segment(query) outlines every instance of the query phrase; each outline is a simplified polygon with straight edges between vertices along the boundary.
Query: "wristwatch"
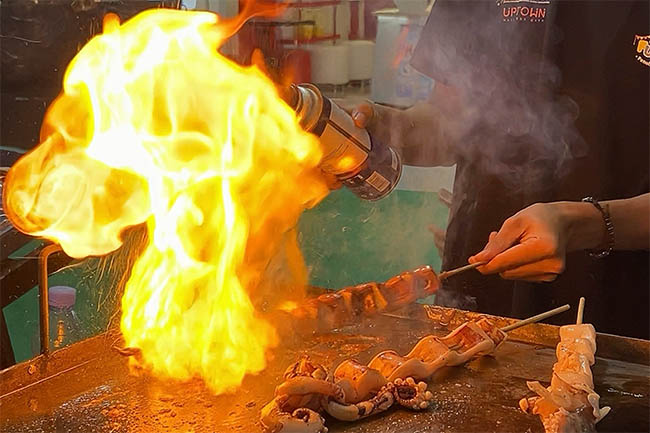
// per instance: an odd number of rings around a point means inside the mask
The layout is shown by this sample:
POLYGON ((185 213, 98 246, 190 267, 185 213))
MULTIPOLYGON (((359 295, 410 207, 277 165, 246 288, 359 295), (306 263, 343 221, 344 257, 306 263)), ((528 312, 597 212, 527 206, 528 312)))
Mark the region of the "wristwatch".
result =
POLYGON ((610 217, 609 211, 607 207, 603 208, 600 204, 595 198, 590 196, 582 199, 582 202, 586 202, 590 203, 596 207, 602 215, 605 225, 608 239, 608 243, 606 249, 598 252, 590 252, 590 256, 597 259, 601 259, 606 257, 610 255, 613 250, 615 245, 614 228, 613 224, 610 217))

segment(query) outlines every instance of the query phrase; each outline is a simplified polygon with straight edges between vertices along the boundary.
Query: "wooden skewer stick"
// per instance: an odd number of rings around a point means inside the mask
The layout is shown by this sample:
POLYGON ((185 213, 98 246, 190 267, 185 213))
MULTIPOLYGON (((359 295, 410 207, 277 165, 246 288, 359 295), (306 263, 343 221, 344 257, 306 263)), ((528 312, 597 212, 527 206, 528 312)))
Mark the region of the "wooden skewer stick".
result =
POLYGON ((585 302, 585 298, 581 297, 579 301, 579 303, 577 313, 577 317, 576 324, 580 325, 581 324, 583 323, 583 318, 585 302))
POLYGON ((482 261, 484 262, 479 262, 471 264, 451 270, 442 272, 438 276, 439 280, 443 280, 450 277, 468 270, 474 269, 480 266, 484 265, 488 263, 487 261, 482 261))
POLYGON ((501 331, 506 332, 516 329, 523 326, 543 320, 570 309, 569 303, 564 305, 548 311, 528 318, 512 324, 505 327, 501 328, 501 331))

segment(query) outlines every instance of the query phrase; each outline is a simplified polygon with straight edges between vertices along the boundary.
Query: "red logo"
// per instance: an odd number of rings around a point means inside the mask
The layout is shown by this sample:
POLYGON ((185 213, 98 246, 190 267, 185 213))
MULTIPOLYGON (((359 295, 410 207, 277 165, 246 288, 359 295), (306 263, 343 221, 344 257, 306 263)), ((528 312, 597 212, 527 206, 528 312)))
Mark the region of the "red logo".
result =
POLYGON ((521 22, 542 22, 546 19, 547 6, 550 4, 550 0, 497 0, 497 5, 501 8, 502 18, 504 22, 516 21, 521 22))

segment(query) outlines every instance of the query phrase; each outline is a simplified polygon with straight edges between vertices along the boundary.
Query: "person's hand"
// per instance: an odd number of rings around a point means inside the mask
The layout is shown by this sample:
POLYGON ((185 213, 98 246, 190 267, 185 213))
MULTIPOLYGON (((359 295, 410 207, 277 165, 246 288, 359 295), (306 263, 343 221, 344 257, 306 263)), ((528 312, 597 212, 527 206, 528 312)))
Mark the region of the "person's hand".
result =
POLYGON ((367 130, 373 136, 385 143, 390 143, 394 146, 399 147, 399 142, 393 143, 392 135, 400 136, 396 129, 401 127, 400 122, 396 120, 395 116, 400 112, 397 110, 367 101, 359 100, 351 100, 333 99, 334 102, 345 111, 350 114, 356 126, 367 130))
POLYGON ((565 267, 565 257, 568 240, 568 227, 563 218, 557 203, 537 203, 526 208, 506 220, 499 231, 490 234, 488 243, 483 250, 469 259, 470 263, 489 261, 486 265, 477 268, 482 274, 491 274, 498 273, 504 278, 538 282, 543 281, 549 282, 555 280, 559 274, 563 272, 565 267))
MULTIPOLYGON (((339 99, 333 99, 333 102, 350 114, 353 119, 356 126, 360 128, 364 128, 377 137, 386 130, 386 125, 381 124, 382 120, 387 121, 389 108, 379 106, 366 101, 355 101, 339 99)), ((342 187, 341 181, 335 176, 323 171, 323 175, 330 190, 335 190, 342 187)))
POLYGON ((333 99, 333 102, 351 115, 356 126, 360 128, 367 128, 376 118, 374 104, 368 101, 355 100, 333 99))

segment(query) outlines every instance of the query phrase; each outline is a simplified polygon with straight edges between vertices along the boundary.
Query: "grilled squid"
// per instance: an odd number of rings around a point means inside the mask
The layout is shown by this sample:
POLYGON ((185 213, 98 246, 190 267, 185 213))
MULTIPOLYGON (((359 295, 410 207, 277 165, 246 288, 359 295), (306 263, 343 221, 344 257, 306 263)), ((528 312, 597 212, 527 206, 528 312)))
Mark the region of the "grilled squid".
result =
POLYGON ((443 366, 457 366, 475 357, 487 354, 495 350, 506 339, 506 334, 495 326, 487 318, 475 322, 466 322, 445 337, 428 336, 421 339, 407 355, 402 356, 393 351, 386 351, 376 355, 367 366, 353 360, 346 360, 339 365, 330 377, 324 367, 311 363, 308 357, 304 357, 287 369, 284 376, 285 382, 276 388, 276 397, 262 409, 261 423, 268 432, 327 432, 321 412, 343 421, 355 421, 384 411, 396 404, 412 410, 426 410, 434 397, 424 381, 443 366))
POLYGON ((609 407, 600 408, 599 403, 600 396, 595 392, 591 367, 595 363, 596 341, 596 333, 594 327, 590 324, 566 325, 560 328, 560 336, 561 340, 556 349, 557 362, 554 364, 550 386, 545 388, 538 382, 527 382, 527 387, 538 395, 520 400, 520 407, 523 411, 540 416, 546 433, 553 433, 595 432, 595 425, 610 411, 609 407))
POLYGON ((287 334, 300 333, 310 333, 316 331, 325 331, 357 323, 363 317, 369 317, 378 313, 394 311, 418 300, 434 294, 440 286, 440 282, 435 272, 428 265, 417 269, 399 274, 382 283, 371 282, 345 288, 313 298, 285 311, 276 312, 279 316, 274 322, 291 328, 286 330, 287 334))

